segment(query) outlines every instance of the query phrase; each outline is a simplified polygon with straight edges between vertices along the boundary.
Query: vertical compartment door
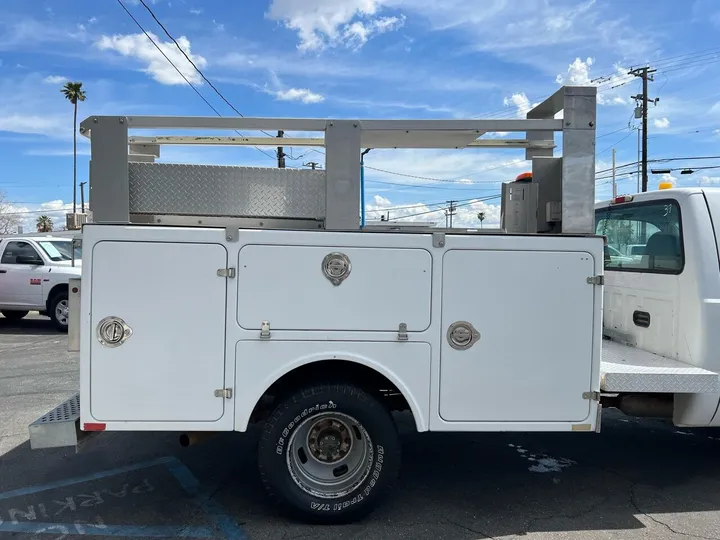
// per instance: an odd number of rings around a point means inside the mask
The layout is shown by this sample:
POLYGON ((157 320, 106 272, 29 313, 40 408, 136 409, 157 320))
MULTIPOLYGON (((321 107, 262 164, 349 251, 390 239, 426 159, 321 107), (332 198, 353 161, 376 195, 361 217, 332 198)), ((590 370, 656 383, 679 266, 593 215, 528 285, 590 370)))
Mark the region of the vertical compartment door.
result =
POLYGON ((583 422, 592 414, 595 405, 581 395, 591 389, 594 316, 594 288, 586 279, 593 275, 594 263, 591 254, 579 252, 517 251, 467 251, 451 250, 445 254, 443 264, 442 331, 440 397, 440 415, 445 421, 486 422, 583 422), (453 323, 470 323, 477 332, 477 337, 468 348, 462 348, 468 335, 461 327, 454 335, 456 344, 452 347, 448 330, 453 323))
POLYGON ((224 414, 224 399, 214 396, 214 390, 224 388, 227 279, 217 276, 217 270, 227 266, 227 251, 222 245, 181 243, 104 241, 95 245, 92 252, 91 325, 83 339, 90 340, 90 393, 91 413, 98 421, 211 422, 219 420, 224 414), (98 331, 102 324, 114 321, 126 325, 131 333, 121 344, 108 343, 98 331))

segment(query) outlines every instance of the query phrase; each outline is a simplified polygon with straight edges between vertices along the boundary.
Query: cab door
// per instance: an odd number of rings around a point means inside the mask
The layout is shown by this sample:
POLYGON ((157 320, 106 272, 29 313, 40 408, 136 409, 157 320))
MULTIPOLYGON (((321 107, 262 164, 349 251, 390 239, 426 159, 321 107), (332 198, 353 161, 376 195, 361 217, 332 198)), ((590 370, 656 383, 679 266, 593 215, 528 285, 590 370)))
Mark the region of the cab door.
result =
POLYGON ((42 283, 47 271, 42 258, 36 249, 28 241, 8 241, 0 258, 0 304, 15 307, 41 307, 43 303, 42 283))

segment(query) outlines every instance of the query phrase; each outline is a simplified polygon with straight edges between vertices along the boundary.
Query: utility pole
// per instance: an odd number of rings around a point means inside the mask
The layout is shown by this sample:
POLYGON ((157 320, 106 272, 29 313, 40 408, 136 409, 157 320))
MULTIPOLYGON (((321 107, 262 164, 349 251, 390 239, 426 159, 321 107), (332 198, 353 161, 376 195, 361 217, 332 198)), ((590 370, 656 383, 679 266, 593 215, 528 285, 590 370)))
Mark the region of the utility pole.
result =
POLYGON ((616 174, 616 150, 614 147, 612 150, 612 193, 613 199, 617 197, 616 174))
MULTIPOLYGON (((647 146, 648 134, 647 130, 648 112, 648 80, 653 81, 652 73, 657 71, 648 67, 632 69, 629 74, 641 78, 643 90, 641 96, 630 96, 634 99, 638 99, 642 101, 642 192, 646 192, 648 184, 647 165, 647 146)), ((655 104, 658 101, 654 100, 655 104)))
POLYGON ((85 182, 79 182, 81 194, 81 211, 84 215, 85 211, 85 204, 84 187, 87 183, 87 181, 85 182))
POLYGON ((456 213, 457 212, 457 208, 455 204, 455 201, 451 200, 446 202, 448 202, 448 208, 446 211, 446 218, 449 218, 449 228, 453 228, 453 217, 456 213))
POLYGON ((312 170, 316 170, 316 169, 319 164, 318 162, 307 162, 309 163, 305 163, 302 165, 307 167, 307 166, 311 167, 312 170))
MULTIPOLYGON (((277 147, 277 152, 278 168, 285 168, 285 156, 282 145, 277 147)), ((284 136, 284 132, 283 130, 279 130, 277 136, 277 138, 283 138, 284 136)))

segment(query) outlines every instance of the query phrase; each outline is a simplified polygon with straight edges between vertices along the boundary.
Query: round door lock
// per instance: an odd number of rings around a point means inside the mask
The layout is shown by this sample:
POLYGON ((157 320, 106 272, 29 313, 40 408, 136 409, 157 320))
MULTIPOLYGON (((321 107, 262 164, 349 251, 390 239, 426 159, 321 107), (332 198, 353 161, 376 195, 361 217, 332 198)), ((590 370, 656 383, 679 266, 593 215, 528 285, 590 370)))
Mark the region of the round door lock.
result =
POLYGON ((459 321, 450 325, 447 332, 447 338, 451 347, 457 350, 465 350, 471 347, 480 337, 479 333, 469 322, 459 321))
POLYGON ((333 285, 338 286, 348 277, 351 271, 351 263, 348 257, 343 253, 334 252, 325 256, 322 262, 322 271, 325 276, 333 285))
POLYGON ((107 347, 116 347, 124 343, 132 334, 132 330, 120 317, 106 317, 99 322, 97 328, 97 338, 100 343, 107 347))

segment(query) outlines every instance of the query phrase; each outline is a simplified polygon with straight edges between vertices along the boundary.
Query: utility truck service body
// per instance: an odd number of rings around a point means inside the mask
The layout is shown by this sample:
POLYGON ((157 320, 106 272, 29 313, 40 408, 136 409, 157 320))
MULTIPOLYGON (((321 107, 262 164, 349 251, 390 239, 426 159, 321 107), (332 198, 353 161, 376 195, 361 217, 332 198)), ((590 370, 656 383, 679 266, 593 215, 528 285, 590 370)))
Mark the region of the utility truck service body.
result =
MULTIPOLYGON (((232 119, 141 117, 91 117, 81 124, 81 133, 91 137, 91 200, 94 223, 83 226, 83 279, 71 283, 70 349, 80 351, 80 393, 29 426, 33 448, 77 444, 79 435, 95 431, 179 431, 186 445, 208 432, 246 431, 251 423, 262 422, 257 463, 269 495, 286 510, 308 521, 339 522, 359 518, 375 507, 400 470, 400 443, 391 410, 410 410, 418 431, 600 431, 601 402, 651 415, 675 410, 675 422, 687 425, 710 425, 720 392, 714 358, 698 328, 679 336, 671 349, 654 350, 644 332, 669 332, 674 311, 687 309, 692 324, 700 325, 698 310, 712 298, 720 298, 715 289, 697 291, 696 300, 680 302, 681 287, 632 299, 628 289, 644 276, 640 269, 604 276, 606 234, 597 232, 594 199, 595 88, 565 87, 519 120, 421 121, 385 120, 232 119), (499 146, 524 149, 533 166, 532 181, 504 184, 502 231, 423 228, 364 229, 357 212, 361 201, 360 154, 362 148, 466 148, 499 146), (133 136, 127 129, 179 129, 323 131, 325 137, 284 140, 287 145, 325 146, 326 170, 301 170, 181 165, 154 162, 162 144, 277 144, 273 138, 133 136), (525 132, 523 139, 482 139, 491 131, 525 132), (614 310, 603 316, 603 282, 612 279, 610 303, 614 310), (562 132, 563 157, 553 157, 555 131, 562 132), (629 326, 626 311, 648 311, 638 318, 643 325, 629 326)), ((707 251, 694 271, 718 273, 717 251, 707 251), (713 267, 701 271, 713 255, 713 267)), ((687 256, 702 248, 686 238, 684 272, 690 271, 687 256)), ((614 250, 645 239, 625 234, 614 250)), ((686 279, 663 270, 662 279, 686 279)))

